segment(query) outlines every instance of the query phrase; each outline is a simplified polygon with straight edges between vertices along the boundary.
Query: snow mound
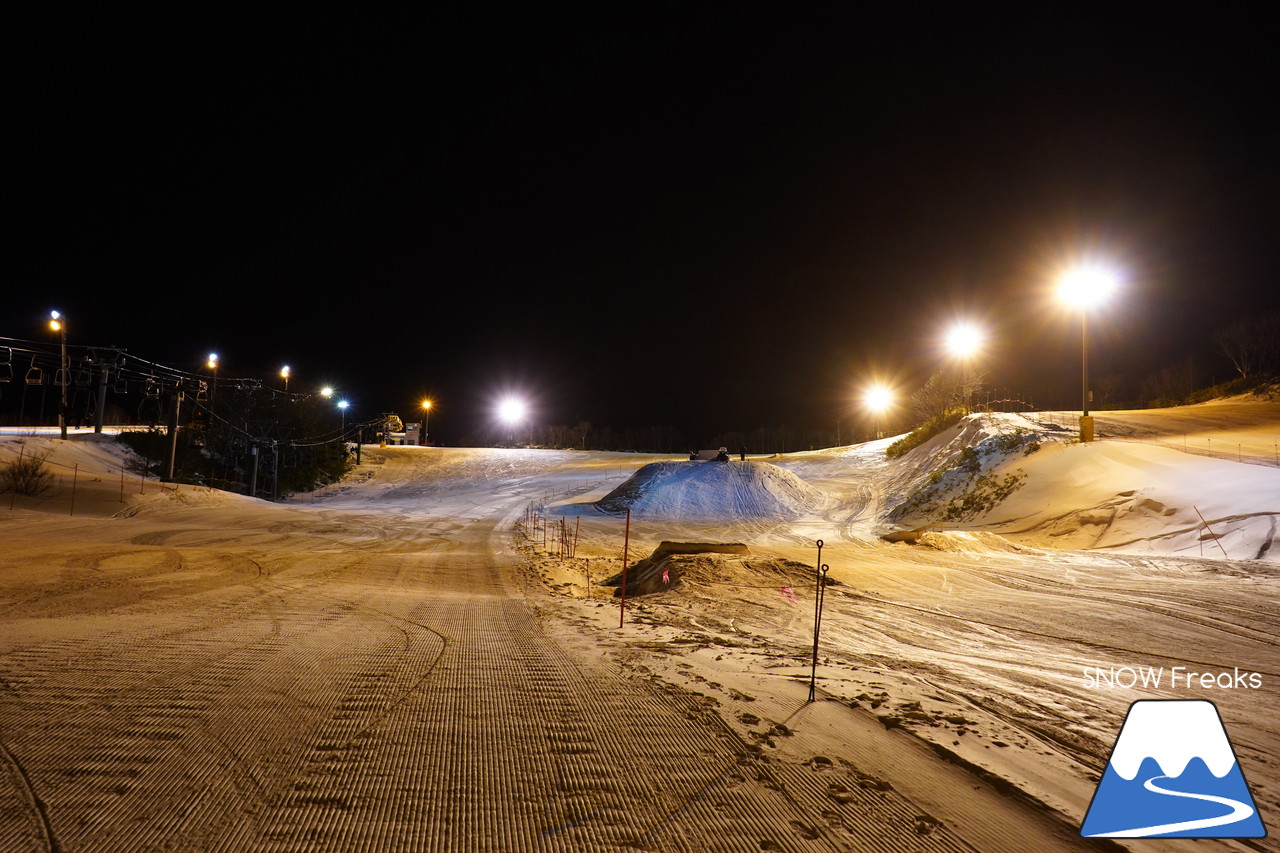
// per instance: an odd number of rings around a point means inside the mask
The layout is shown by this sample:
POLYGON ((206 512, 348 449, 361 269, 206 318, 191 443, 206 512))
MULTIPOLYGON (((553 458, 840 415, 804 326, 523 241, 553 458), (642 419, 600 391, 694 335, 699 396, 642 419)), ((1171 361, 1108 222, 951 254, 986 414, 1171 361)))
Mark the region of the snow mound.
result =
MULTIPOLYGON (((792 592, 798 588, 810 589, 814 581, 814 567, 782 558, 753 556, 745 545, 738 543, 678 543, 664 542, 649 556, 628 567, 626 593, 629 598, 638 596, 679 590, 688 585, 710 589, 772 588, 792 592)), ((621 596, 621 572, 601 582, 602 586, 616 587, 615 597, 621 596)), ((828 583, 835 586, 835 580, 829 579, 828 583)))
POLYGON ((967 416, 953 427, 940 433, 902 457, 892 478, 887 505, 891 507, 887 520, 908 526, 967 521, 999 504, 1022 485, 1025 475, 1014 462, 1038 451, 1046 437, 1042 428, 1020 415, 1007 413, 985 413, 967 416))
POLYGON ((623 483, 595 504, 602 511, 613 513, 629 510, 640 517, 689 520, 782 520, 799 518, 822 508, 826 502, 825 493, 790 472, 770 463, 757 461, 741 462, 690 461, 686 462, 656 462, 644 466, 623 483))
POLYGON ((914 541, 921 546, 944 552, 981 555, 996 552, 1032 553, 1038 549, 1020 545, 998 534, 982 531, 941 531, 925 530, 914 541))

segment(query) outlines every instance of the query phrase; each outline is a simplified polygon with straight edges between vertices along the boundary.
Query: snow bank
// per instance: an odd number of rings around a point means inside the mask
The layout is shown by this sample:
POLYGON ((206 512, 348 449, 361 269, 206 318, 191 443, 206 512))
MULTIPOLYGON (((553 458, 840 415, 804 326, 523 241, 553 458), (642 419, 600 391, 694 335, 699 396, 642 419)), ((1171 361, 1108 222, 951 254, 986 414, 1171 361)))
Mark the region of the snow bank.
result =
MULTIPOLYGON (((1280 515, 1280 469, 1186 454, 1171 448, 1109 439, 1083 444, 1045 430, 1019 415, 991 413, 971 416, 898 460, 885 475, 887 520, 903 527, 996 532, 1025 546, 1079 549, 1112 549, 1141 552, 1280 561, 1280 548, 1274 547, 1280 515)), ((921 544, 940 544, 921 536, 921 544)))
POLYGON ((1027 475, 1026 484, 999 506, 973 521, 1025 544, 1063 548, 1106 548, 1240 559, 1280 560, 1280 548, 1274 547, 1280 515, 1280 469, 1190 455, 1169 448, 1116 441, 1088 443, 1054 443, 1021 463, 1027 475))
POLYGON ((766 462, 717 462, 684 461, 680 462, 655 462, 642 467, 622 484, 595 503, 599 509, 612 514, 630 509, 634 515, 651 518, 693 520, 747 519, 752 520, 795 519, 811 513, 825 506, 825 494, 788 471, 766 462))
POLYGON ((1038 452, 1043 441, 1049 440, 1042 428, 1020 415, 1005 413, 988 413, 969 416, 903 456, 887 473, 886 520, 909 526, 967 521, 997 504, 1022 485, 1026 475, 1019 467, 1007 463, 1038 452))
POLYGON ((169 484, 141 476, 142 460, 113 436, 79 433, 65 441, 50 435, 0 435, 0 468, 22 458, 40 458, 51 477, 47 488, 37 496, 15 496, 8 492, 3 500, 5 507, 63 515, 92 516, 130 516, 143 512, 167 508, 249 505, 258 502, 252 498, 201 486, 169 484))

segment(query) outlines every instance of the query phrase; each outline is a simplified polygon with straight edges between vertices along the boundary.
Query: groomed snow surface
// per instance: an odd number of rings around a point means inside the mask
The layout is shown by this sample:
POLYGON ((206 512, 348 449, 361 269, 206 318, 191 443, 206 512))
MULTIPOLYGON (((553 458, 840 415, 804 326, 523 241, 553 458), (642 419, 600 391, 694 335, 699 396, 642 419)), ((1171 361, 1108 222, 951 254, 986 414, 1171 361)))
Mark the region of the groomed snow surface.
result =
MULTIPOLYGON (((1152 413, 1105 413, 1104 440, 1087 445, 1020 415, 976 415, 895 461, 883 454, 890 441, 719 464, 641 455, 547 451, 365 447, 363 465, 342 484, 280 504, 140 479, 111 441, 0 437, 0 461, 47 450, 59 480, 42 498, 0 498, 0 850, 775 850, 1097 850, 1077 832, 1130 704, 1139 698, 1212 700, 1265 824, 1280 813, 1280 661, 1279 470, 1268 456, 1267 434, 1280 435, 1280 403, 1247 399, 1152 413), (818 559, 829 567, 817 664, 813 666, 818 559), (642 579, 623 611, 617 594, 623 551, 642 579), (1234 460, 1195 452, 1196 442, 1226 446, 1240 424, 1234 460)), ((1269 839, 1195 842, 1198 850, 1280 849, 1269 839)), ((1180 850, 1179 842, 1141 839, 1132 850, 1180 850)))

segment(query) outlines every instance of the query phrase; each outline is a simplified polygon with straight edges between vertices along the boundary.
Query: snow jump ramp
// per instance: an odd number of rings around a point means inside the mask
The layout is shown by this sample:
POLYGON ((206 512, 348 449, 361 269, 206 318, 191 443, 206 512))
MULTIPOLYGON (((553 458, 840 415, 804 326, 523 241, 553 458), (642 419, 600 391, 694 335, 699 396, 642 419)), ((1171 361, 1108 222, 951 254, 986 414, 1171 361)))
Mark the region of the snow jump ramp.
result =
POLYGON ((772 464, 753 460, 745 462, 688 461, 651 463, 642 467, 624 482, 596 503, 597 508, 608 513, 619 513, 628 510, 635 516, 656 519, 676 519, 684 521, 738 519, 753 520, 792 519, 806 515, 825 505, 825 493, 801 480, 789 471, 772 464))

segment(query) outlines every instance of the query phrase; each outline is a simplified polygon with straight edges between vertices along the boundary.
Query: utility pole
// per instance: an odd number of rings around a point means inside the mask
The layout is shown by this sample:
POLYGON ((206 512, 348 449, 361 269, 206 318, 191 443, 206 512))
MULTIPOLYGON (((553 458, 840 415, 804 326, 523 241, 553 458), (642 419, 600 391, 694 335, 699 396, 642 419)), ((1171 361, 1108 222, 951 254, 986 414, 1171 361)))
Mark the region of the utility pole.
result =
POLYGON ((166 480, 172 482, 174 477, 180 408, 183 398, 182 390, 177 390, 172 397, 172 403, 169 415, 168 423, 169 453, 167 465, 166 480))
POLYGON ((273 501, 278 500, 278 479, 279 447, 278 442, 272 441, 273 458, 271 495, 273 501))
POLYGON ((256 439, 251 449, 252 461, 252 468, 249 492, 249 497, 256 497, 257 493, 257 482, 259 463, 259 447, 256 439))
POLYGON ((66 336, 66 318, 57 310, 51 312, 50 328, 60 333, 61 355, 61 369, 58 374, 60 378, 60 402, 58 414, 58 421, 61 439, 66 440, 68 436, 66 418, 68 403, 67 389, 69 374, 69 366, 66 336))
POLYGON ((94 430, 95 434, 102 434, 104 425, 107 382, 107 372, 105 363, 99 358, 95 358, 99 372, 98 377, 98 385, 96 405, 94 430))

